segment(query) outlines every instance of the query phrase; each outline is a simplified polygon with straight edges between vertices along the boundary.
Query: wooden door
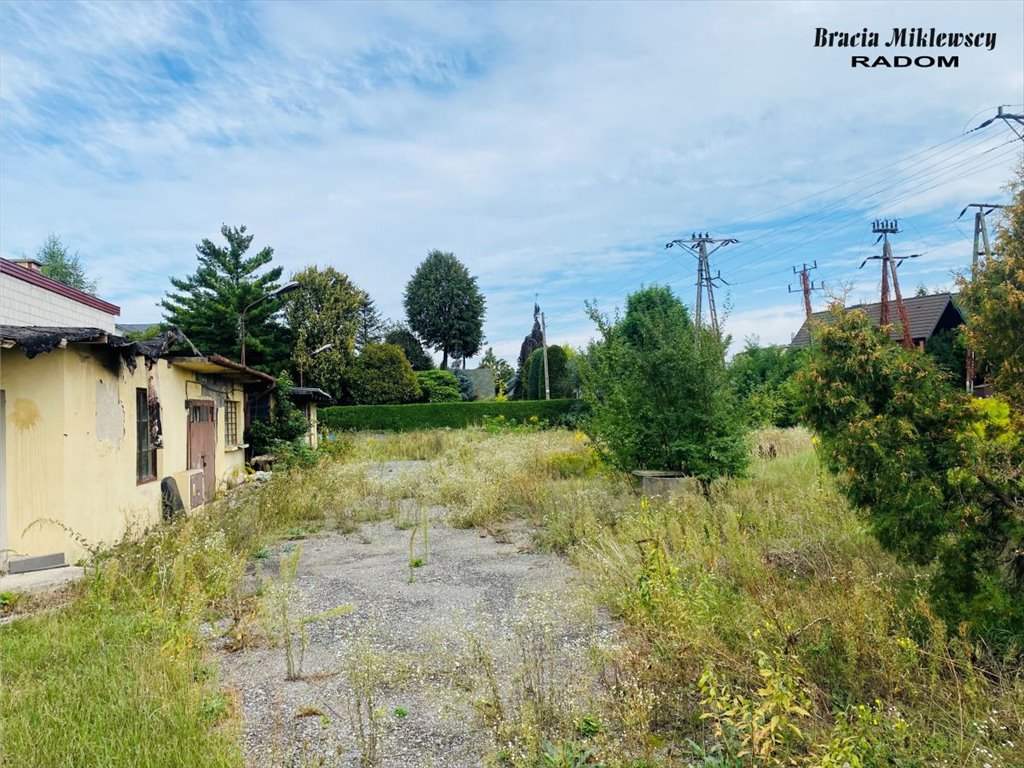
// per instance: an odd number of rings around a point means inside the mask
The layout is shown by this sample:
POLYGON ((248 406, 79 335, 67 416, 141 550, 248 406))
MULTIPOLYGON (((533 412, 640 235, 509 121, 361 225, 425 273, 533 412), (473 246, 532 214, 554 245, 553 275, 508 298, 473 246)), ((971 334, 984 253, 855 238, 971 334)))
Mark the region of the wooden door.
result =
POLYGON ((216 410, 213 401, 197 400, 187 400, 188 412, 187 445, 187 465, 189 469, 202 469, 204 478, 203 502, 212 500, 216 490, 215 452, 216 448, 216 410))

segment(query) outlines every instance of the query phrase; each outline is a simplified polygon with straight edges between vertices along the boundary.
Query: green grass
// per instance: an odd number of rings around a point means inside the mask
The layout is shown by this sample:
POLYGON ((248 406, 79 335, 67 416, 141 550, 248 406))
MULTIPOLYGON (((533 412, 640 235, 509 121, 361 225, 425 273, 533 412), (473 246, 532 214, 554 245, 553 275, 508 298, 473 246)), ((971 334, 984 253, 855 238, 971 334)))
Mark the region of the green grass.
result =
POLYGON ((161 649, 164 634, 141 605, 127 611, 87 593, 71 608, 56 615, 18 621, 0 630, 0 656, 3 660, 0 705, 3 715, 2 764, 14 766, 167 766, 240 766, 241 752, 225 706, 214 706, 220 698, 194 647, 168 652, 161 649))
POLYGON ((583 601, 604 606, 620 621, 621 633, 599 661, 601 679, 587 684, 585 700, 568 691, 554 691, 549 717, 501 722, 495 756, 513 741, 521 747, 510 764, 525 768, 582 754, 607 766, 774 768, 808 766, 1019 768, 1024 735, 1024 676, 1019 659, 996 659, 966 636, 950 631, 929 611, 922 572, 885 554, 818 464, 806 431, 773 429, 754 436, 750 477, 715 482, 706 493, 686 492, 667 500, 641 498, 632 478, 605 468, 583 434, 556 430, 523 432, 445 431, 354 438, 347 455, 305 470, 276 473, 271 481, 97 557, 71 606, 0 627, 0 764, 43 766, 241 766, 236 712, 203 660, 197 626, 206 618, 243 615, 247 607, 238 587, 244 568, 282 538, 314 530, 350 530, 362 520, 397 519, 403 498, 415 500, 416 510, 444 506, 452 524, 494 529, 518 515, 534 523, 537 548, 567 555, 579 569, 583 601), (413 471, 382 475, 381 461, 427 459, 413 471), (776 459, 756 459, 765 440, 775 446, 776 459))

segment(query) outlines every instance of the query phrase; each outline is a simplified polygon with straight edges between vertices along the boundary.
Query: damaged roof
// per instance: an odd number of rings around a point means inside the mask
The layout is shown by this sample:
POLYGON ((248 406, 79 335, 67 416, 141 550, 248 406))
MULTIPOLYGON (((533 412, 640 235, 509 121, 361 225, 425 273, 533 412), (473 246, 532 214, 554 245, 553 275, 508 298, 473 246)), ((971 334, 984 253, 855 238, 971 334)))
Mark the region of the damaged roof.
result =
POLYGON ((29 359, 56 349, 63 349, 69 344, 89 344, 115 351, 128 369, 133 372, 136 367, 136 357, 141 356, 149 360, 164 359, 185 369, 214 374, 231 374, 247 381, 263 381, 272 385, 276 383, 276 379, 268 374, 247 367, 219 355, 199 356, 172 355, 170 351, 182 343, 191 345, 183 333, 172 329, 146 341, 135 341, 97 328, 83 327, 61 327, 15 326, 1 325, 0 330, 0 345, 4 348, 20 348, 29 359))
POLYGON ((140 355, 148 359, 156 359, 165 355, 172 346, 183 338, 178 332, 171 330, 149 341, 137 342, 98 328, 77 327, 12 326, 4 325, 0 327, 0 345, 4 348, 20 348, 29 359, 56 349, 63 349, 69 344, 93 344, 117 351, 128 370, 135 371, 136 357, 140 355))

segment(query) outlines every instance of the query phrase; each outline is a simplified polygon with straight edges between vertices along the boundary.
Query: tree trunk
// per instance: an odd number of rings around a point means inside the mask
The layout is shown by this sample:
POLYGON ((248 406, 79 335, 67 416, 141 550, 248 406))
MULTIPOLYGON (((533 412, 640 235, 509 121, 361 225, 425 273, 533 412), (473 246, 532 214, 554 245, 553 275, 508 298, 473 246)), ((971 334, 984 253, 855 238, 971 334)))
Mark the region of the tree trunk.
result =
POLYGON ((447 370, 448 364, 448 350, 446 346, 443 349, 443 354, 442 367, 441 365, 442 370, 447 370))

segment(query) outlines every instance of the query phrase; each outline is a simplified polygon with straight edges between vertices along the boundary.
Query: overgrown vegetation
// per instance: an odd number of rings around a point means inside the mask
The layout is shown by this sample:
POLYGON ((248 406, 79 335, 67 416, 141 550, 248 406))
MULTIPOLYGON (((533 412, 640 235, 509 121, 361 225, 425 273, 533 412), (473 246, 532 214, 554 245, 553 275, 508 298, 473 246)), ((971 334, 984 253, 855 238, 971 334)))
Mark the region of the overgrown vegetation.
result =
POLYGON ((366 345, 351 368, 348 378, 348 387, 354 402, 365 405, 382 404, 413 403, 420 399, 422 394, 417 378, 410 363, 400 347, 387 343, 366 345))
POLYGON ((953 389, 928 356, 891 343, 883 331, 873 328, 862 312, 844 312, 820 329, 808 372, 802 377, 807 421, 819 433, 826 465, 839 474, 841 488, 853 505, 865 510, 871 529, 883 547, 921 565, 936 564, 930 578, 932 606, 953 627, 965 620, 973 630, 972 636, 1013 653, 1024 645, 1024 512, 1019 504, 1024 495, 1024 441, 1008 419, 987 418, 962 391, 953 389))
POLYGON ((728 474, 741 475, 747 462, 745 426, 732 398, 724 362, 725 342, 708 329, 696 329, 686 308, 667 286, 653 286, 629 295, 624 317, 611 320, 590 307, 590 314, 602 338, 591 344, 579 364, 583 395, 591 410, 586 429, 614 465, 625 470, 677 470, 706 481, 728 474))
POLYGON ((279 453, 293 453, 300 450, 299 443, 309 430, 308 421, 292 400, 293 384, 286 371, 282 371, 277 378, 269 418, 265 420, 254 420, 246 430, 245 439, 255 456, 273 451, 279 453))
POLYGON ((734 357, 728 368, 733 391, 746 418, 753 427, 771 426, 789 427, 798 426, 800 402, 795 374, 806 365, 809 353, 808 349, 792 349, 776 346, 762 347, 752 340, 748 340, 743 350, 734 357))
MULTIPOLYGON (((355 438, 346 454, 309 470, 287 471, 197 514, 162 526, 142 541, 99 554, 74 604, 62 611, 19 621, 0 632, 4 759, 15 765, 240 765, 232 703, 201 656, 198 628, 208 618, 234 617, 227 636, 245 644, 257 597, 241 587, 250 556, 273 545, 273 536, 328 528, 350 530, 362 521, 392 517, 399 524, 411 499, 416 509, 445 506, 451 523, 494 529, 518 515, 537 525, 536 546, 568 555, 583 574, 583 599, 606 607, 623 622, 616 641, 583 667, 568 664, 542 610, 515 626, 516 665, 505 673, 495 667, 489 647, 468 641, 461 682, 478 706, 479 725, 495 735, 489 766, 603 765, 612 768, 840 766, 1015 768, 1024 734, 1024 681, 1016 661, 994 656, 936 615, 927 587, 928 569, 903 563, 882 549, 817 461, 806 431, 760 431, 750 445, 772 447, 771 458, 753 458, 748 478, 712 481, 703 492, 682 491, 669 499, 639 497, 628 476, 605 467, 585 435, 561 430, 491 433, 469 429, 355 438), (370 469, 389 459, 430 459, 422 471, 385 478, 370 469)), ((344 664, 348 715, 364 765, 385 758, 379 693, 388 669, 421 667, 353 645, 344 664)), ((298 644, 300 611, 287 613, 292 642, 298 644)), ((417 532, 410 557, 427 558, 426 541, 417 532)), ((428 669, 453 667, 438 658, 428 669)))

